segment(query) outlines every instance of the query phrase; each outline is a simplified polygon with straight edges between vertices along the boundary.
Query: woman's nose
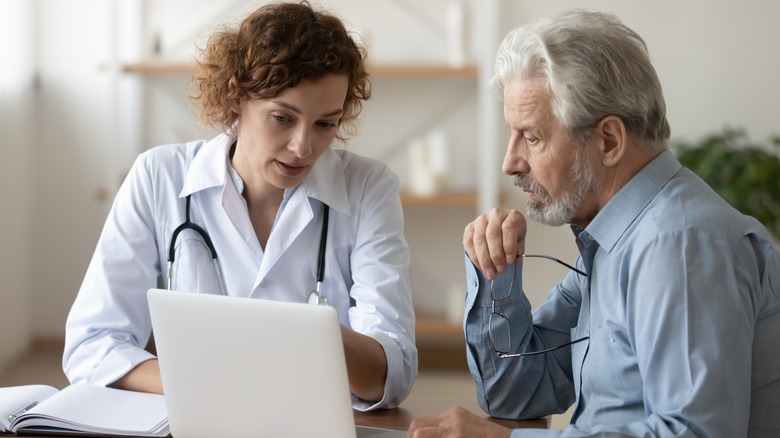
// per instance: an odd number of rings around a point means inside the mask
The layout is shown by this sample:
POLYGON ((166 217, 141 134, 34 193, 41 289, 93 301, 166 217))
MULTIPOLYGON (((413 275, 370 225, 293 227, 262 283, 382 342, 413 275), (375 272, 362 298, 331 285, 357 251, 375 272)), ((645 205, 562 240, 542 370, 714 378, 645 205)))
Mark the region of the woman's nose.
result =
POLYGON ((292 152, 299 158, 305 158, 312 154, 311 138, 311 134, 309 130, 305 128, 300 128, 295 131, 288 145, 288 149, 292 152))

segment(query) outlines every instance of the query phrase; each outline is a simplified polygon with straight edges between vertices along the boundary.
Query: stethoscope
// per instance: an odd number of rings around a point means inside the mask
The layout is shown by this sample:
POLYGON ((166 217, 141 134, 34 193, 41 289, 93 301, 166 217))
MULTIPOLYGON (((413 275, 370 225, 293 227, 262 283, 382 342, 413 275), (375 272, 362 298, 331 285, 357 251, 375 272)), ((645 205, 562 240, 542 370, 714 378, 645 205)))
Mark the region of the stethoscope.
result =
MULTIPOLYGON (((211 254, 214 271, 220 287, 220 293, 225 296, 225 292, 217 259, 217 253, 208 233, 201 227, 194 223, 190 219, 190 213, 191 195, 187 195, 185 199, 185 220, 173 231, 169 248, 168 255, 167 277, 169 290, 173 290, 173 282, 172 278, 173 266, 175 259, 175 245, 179 234, 183 231, 189 229, 198 233, 203 239, 211 254)), ((315 290, 310 294, 308 302, 311 304, 323 305, 327 305, 327 299, 322 296, 322 286, 324 278, 325 264, 325 256, 328 230, 329 206, 324 203, 323 220, 318 257, 316 284, 315 290)))

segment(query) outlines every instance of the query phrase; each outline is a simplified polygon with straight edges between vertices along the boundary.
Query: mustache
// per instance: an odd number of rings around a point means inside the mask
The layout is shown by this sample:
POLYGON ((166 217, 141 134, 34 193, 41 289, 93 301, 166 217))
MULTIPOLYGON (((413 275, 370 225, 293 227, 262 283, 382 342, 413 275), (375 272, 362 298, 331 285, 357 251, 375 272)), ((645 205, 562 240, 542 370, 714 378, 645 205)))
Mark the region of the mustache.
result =
POLYGON ((513 184, 518 187, 524 190, 529 191, 538 196, 542 196, 546 197, 548 196, 547 192, 544 188, 529 177, 524 175, 515 175, 513 178, 513 184))

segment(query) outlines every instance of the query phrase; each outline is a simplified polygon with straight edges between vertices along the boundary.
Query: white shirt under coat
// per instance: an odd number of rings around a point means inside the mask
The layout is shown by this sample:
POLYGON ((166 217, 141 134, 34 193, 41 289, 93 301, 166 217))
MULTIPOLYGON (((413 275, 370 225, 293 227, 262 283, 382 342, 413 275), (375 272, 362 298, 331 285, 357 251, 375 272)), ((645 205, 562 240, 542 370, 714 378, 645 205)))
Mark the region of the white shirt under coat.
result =
MULTIPOLYGON (((409 251, 403 235, 403 217, 397 176, 381 163, 341 150, 327 149, 299 187, 287 190, 265 249, 260 246, 241 195, 243 183, 226 159, 234 138, 223 134, 212 140, 162 146, 140 154, 116 196, 80 290, 67 320, 63 369, 71 382, 109 385, 142 362, 154 357, 144 349, 152 329, 146 293, 165 274, 172 231, 185 220, 185 196, 192 195, 190 219, 208 232, 216 250, 226 295, 305 303, 315 286, 324 203, 330 206, 323 295, 337 310, 341 324, 380 342, 388 361, 384 398, 376 404, 353 397, 353 407, 361 410, 396 407, 408 394, 417 375, 417 351, 414 341, 414 316, 409 278, 409 251)), ((173 279, 175 290, 220 293, 210 254, 199 234, 187 229, 177 237, 173 279)))

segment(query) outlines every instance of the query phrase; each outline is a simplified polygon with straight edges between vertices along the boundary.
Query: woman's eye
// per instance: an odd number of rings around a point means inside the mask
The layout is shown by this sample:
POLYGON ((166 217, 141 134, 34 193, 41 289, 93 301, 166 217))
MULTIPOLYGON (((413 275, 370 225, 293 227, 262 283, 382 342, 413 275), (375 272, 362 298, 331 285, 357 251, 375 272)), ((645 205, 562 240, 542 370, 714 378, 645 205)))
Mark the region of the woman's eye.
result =
POLYGON ((317 122, 318 126, 322 128, 329 129, 334 128, 338 125, 334 124, 336 123, 324 121, 319 121, 321 122, 317 122))
POLYGON ((272 116, 276 122, 283 123, 288 121, 288 118, 284 116, 280 115, 272 115, 272 116))

